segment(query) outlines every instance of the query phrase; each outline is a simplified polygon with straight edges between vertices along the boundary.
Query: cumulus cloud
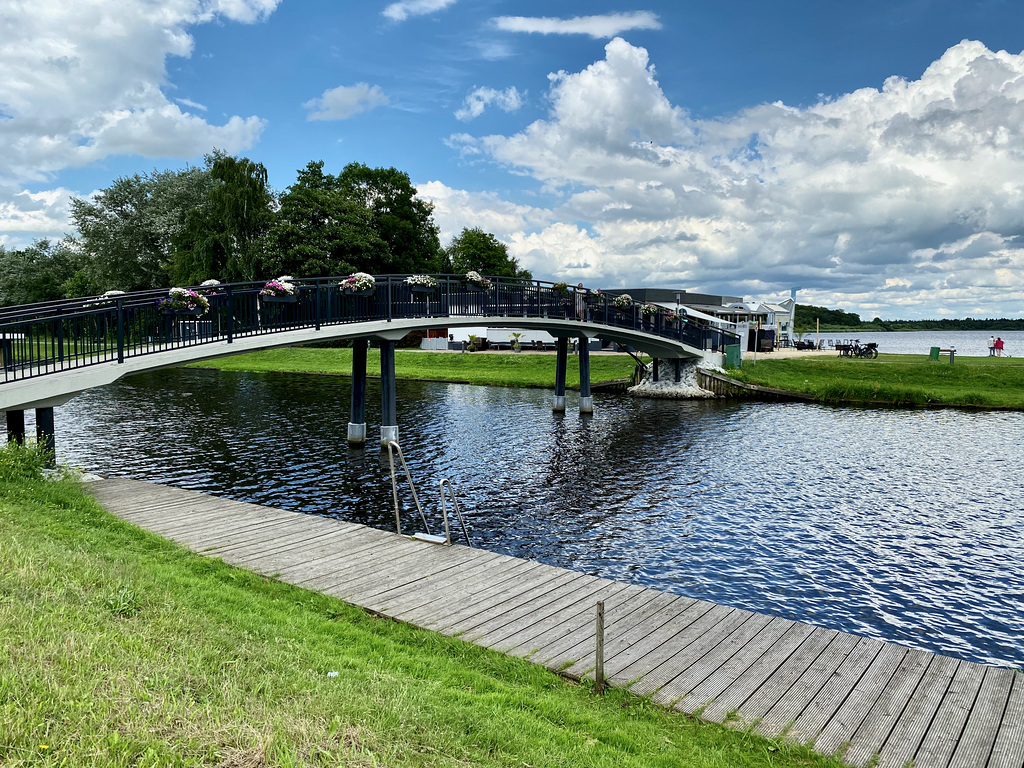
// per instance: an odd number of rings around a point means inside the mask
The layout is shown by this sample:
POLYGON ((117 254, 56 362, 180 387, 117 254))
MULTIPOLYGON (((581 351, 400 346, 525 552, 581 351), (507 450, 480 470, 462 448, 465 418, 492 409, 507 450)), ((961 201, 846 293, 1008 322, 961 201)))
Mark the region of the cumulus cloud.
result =
POLYGON ((662 27, 657 15, 648 11, 633 12, 568 18, 507 16, 494 18, 493 23, 501 31, 546 34, 581 34, 596 38, 610 38, 628 31, 639 29, 657 30, 662 27))
MULTIPOLYGON (((183 111, 165 96, 167 57, 191 55, 193 41, 187 30, 193 25, 223 19, 245 22, 257 21, 273 11, 279 0, 187 0, 155 5, 144 1, 69 3, 58 0, 39 0, 11 6, 4 14, 5 34, 0 40, 0 137, 6 149, 0 157, 0 178, 8 180, 40 180, 56 170, 90 163, 115 153, 140 152, 149 156, 196 155, 218 146, 230 152, 248 148, 257 139, 264 125, 258 117, 232 117, 223 125, 215 125, 183 111)), ((178 102, 190 107, 186 98, 178 102)))
POLYGON ((458 0, 401 0, 400 2, 390 3, 381 14, 394 21, 403 21, 410 17, 424 15, 442 10, 454 4, 458 0))
POLYGON ((849 307, 852 300, 868 315, 916 316, 914 307, 1001 306, 1008 285, 1024 283, 1024 57, 992 50, 968 40, 950 48, 916 80, 889 78, 880 89, 867 88, 801 109, 779 103, 758 105, 726 118, 697 121, 665 98, 646 51, 617 38, 606 44, 605 58, 579 72, 550 75, 550 114, 513 135, 455 136, 448 141, 465 156, 485 157, 539 181, 544 191, 562 195, 551 219, 579 225, 554 224, 508 235, 515 255, 561 278, 580 268, 609 285, 663 284, 733 294, 788 294, 789 286, 802 285, 801 301, 849 307))
POLYGON ((325 91, 322 96, 304 103, 303 107, 311 111, 307 117, 309 121, 326 120, 344 120, 363 112, 367 112, 389 103, 389 99, 378 86, 371 86, 366 83, 359 83, 354 86, 341 86, 325 91))
POLYGON ((469 93, 466 97, 461 108, 454 113, 456 118, 463 121, 468 121, 480 116, 489 105, 493 104, 505 112, 516 112, 522 105, 525 94, 520 93, 514 86, 501 91, 486 87, 478 87, 469 93))

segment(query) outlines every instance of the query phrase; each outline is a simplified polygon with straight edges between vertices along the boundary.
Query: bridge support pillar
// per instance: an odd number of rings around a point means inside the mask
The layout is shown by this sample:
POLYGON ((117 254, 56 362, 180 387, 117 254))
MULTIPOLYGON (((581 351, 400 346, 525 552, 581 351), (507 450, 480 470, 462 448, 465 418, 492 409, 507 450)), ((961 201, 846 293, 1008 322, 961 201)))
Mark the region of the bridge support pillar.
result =
POLYGON ((350 412, 350 421, 348 425, 347 436, 348 442, 355 446, 365 445, 366 435, 365 403, 366 381, 367 342, 363 339, 356 339, 353 345, 352 364, 352 382, 350 412))
POLYGON ((36 430, 37 442, 46 457, 46 466, 50 468, 56 468, 55 451, 55 436, 54 411, 53 407, 35 408, 36 420, 36 430))
POLYGON ((580 389, 579 406, 580 413, 593 413, 593 401, 591 393, 589 350, 589 340, 582 335, 579 339, 578 349, 580 389))
POLYGON ((553 411, 558 412, 565 412, 565 406, 566 374, 568 350, 568 338, 559 336, 556 340, 556 370, 555 393, 553 407, 553 411))
POLYGON ((396 341, 382 341, 380 350, 381 364, 381 388, 382 406, 380 444, 383 449, 391 440, 398 441, 397 406, 395 362, 395 355, 396 341))
POLYGON ((657 383, 659 380, 659 376, 660 362, 658 358, 652 358, 652 382, 657 383))
POLYGON ((678 357, 674 361, 674 383, 681 383, 681 361, 678 357))
POLYGON ((25 440, 25 423, 24 410, 7 410, 5 414, 7 437, 8 442, 12 441, 18 444, 24 444, 25 440))

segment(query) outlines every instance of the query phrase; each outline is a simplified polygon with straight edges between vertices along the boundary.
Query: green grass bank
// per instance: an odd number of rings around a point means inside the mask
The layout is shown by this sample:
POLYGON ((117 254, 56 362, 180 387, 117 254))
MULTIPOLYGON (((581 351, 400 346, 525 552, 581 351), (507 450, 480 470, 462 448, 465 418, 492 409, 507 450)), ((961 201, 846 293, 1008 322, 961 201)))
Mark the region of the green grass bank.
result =
POLYGON ((30 450, 9 446, 0 454, 0 766, 124 767, 401 766, 667 767, 716 768, 839 766, 802 748, 676 714, 618 690, 601 697, 528 663, 368 614, 336 600, 203 558, 105 513, 73 480, 43 480, 39 457, 30 450))
POLYGON ((825 403, 863 403, 921 407, 928 406, 949 406, 1024 409, 1024 359, 985 357, 956 357, 952 366, 945 355, 936 362, 920 355, 883 355, 874 360, 851 358, 812 356, 801 358, 744 360, 741 369, 729 371, 729 375, 744 382, 813 395, 825 403))
MULTIPOLYGON (((433 352, 399 348, 396 352, 396 376, 402 379, 429 380, 512 387, 555 387, 555 355, 525 352, 517 354, 433 352)), ((351 348, 329 348, 293 347, 255 352, 198 363, 193 365, 232 371, 262 372, 291 372, 351 375, 351 348)), ((591 379, 592 384, 631 378, 636 362, 626 354, 590 355, 591 379)), ((571 388, 579 388, 578 356, 570 355, 567 368, 566 385, 571 388)), ((379 371, 379 350, 371 348, 368 352, 367 372, 379 371)))

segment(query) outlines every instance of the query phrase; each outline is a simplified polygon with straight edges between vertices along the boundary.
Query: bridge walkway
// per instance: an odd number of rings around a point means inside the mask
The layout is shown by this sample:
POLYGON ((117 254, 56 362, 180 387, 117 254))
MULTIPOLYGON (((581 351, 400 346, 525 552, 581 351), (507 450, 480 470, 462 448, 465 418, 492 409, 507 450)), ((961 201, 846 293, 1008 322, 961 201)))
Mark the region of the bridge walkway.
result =
POLYGON ((775 737, 793 738, 855 766, 934 768, 1024 768, 1024 674, 724 606, 462 546, 442 547, 356 524, 213 497, 190 491, 124 479, 107 479, 89 485, 94 496, 113 514, 208 556, 329 595, 391 618, 530 660, 575 679, 594 675, 595 602, 605 602, 605 670, 608 681, 679 711, 775 737))

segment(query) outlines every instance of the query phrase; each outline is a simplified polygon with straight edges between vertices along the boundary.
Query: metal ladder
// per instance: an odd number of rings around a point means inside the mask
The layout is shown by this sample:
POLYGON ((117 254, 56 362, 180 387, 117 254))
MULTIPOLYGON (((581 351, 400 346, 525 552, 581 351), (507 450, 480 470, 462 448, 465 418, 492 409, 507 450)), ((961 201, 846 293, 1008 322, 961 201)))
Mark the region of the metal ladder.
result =
POLYGON ((401 535, 401 527, 394 457, 396 450, 420 518, 424 525, 425 533, 413 534, 412 538, 433 543, 451 545, 451 539, 445 489, 447 488, 456 515, 458 519, 468 546, 473 546, 459 506, 452 483, 447 477, 439 481, 439 485, 444 531, 444 536, 430 534, 430 529, 417 494, 412 478, 401 448, 397 441, 392 440, 387 443, 395 516, 396 532, 401 535))

